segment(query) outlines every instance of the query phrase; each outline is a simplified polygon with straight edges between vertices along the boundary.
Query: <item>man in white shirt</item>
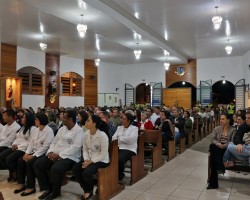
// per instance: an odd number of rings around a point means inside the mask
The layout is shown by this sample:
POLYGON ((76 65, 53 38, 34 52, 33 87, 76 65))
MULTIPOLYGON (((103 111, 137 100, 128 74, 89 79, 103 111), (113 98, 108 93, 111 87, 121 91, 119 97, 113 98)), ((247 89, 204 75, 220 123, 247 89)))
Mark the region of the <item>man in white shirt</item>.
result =
POLYGON ((158 106, 157 105, 154 109, 154 113, 151 115, 149 119, 151 120, 154 126, 155 126, 155 123, 158 118, 160 118, 160 107, 158 106))
POLYGON ((61 195, 61 186, 63 179, 63 174, 72 168, 74 164, 80 161, 82 143, 84 135, 83 130, 76 122, 76 112, 73 110, 66 110, 63 117, 63 122, 64 126, 58 130, 57 134, 50 146, 48 150, 46 155, 42 157, 34 164, 34 168, 39 185, 41 191, 46 191, 37 199, 42 199, 49 200, 54 199, 61 195), (50 177, 47 175, 50 174, 50 177))
POLYGON ((13 110, 7 110, 3 112, 3 119, 5 123, 7 123, 2 129, 0 133, 0 154, 6 149, 10 147, 11 147, 12 144, 16 137, 17 131, 21 128, 19 124, 14 120, 15 116, 15 111, 13 110))

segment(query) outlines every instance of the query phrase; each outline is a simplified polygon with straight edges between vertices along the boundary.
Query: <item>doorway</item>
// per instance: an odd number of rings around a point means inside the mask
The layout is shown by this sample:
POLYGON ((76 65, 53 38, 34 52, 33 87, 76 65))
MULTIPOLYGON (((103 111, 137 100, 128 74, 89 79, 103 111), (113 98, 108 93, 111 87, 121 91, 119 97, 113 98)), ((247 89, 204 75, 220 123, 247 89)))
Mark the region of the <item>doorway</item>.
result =
POLYGON ((145 83, 143 83, 139 84, 136 88, 136 104, 149 104, 150 102, 150 85, 145 83))
POLYGON ((212 85, 212 97, 213 103, 214 105, 223 104, 228 104, 233 101, 235 100, 235 88, 234 83, 233 85, 230 81, 224 80, 222 80, 217 82, 212 85))

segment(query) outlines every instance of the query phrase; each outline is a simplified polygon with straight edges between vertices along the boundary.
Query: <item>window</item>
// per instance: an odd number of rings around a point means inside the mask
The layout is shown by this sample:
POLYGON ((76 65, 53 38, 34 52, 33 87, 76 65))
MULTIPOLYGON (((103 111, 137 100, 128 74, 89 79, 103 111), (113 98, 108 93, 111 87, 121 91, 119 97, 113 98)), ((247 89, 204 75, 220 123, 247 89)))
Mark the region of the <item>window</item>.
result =
POLYGON ((22 78, 22 93, 24 94, 43 95, 44 76, 42 72, 36 68, 34 67, 25 67, 18 70, 18 76, 22 78))
POLYGON ((67 96, 83 96, 83 79, 79 74, 72 72, 67 72, 62 75, 61 78, 62 92, 61 90, 62 95, 67 96))

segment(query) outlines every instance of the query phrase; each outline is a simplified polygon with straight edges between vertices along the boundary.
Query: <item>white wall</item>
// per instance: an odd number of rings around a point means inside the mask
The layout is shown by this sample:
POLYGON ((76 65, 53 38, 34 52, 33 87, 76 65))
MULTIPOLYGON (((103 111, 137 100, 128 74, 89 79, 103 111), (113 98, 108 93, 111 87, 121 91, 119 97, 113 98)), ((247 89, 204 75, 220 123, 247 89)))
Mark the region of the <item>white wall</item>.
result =
POLYGON ((242 59, 241 55, 236 57, 225 57, 221 58, 201 59, 197 59, 197 87, 200 83, 200 81, 203 81, 212 79, 212 83, 214 83, 220 80, 222 80, 221 76, 225 76, 225 79, 233 83, 233 84, 237 83, 240 79, 245 78, 244 75, 243 68, 242 59))
POLYGON ((84 97, 76 96, 77 97, 69 96, 60 96, 59 99, 59 107, 61 107, 61 106, 66 108, 67 107, 84 106, 84 97))
POLYGON ((60 76, 66 72, 73 72, 77 73, 83 77, 84 79, 84 60, 82 59, 75 58, 64 56, 60 56, 60 76))
POLYGON ((27 108, 31 107, 36 111, 38 107, 44 107, 45 103, 45 96, 43 95, 27 95, 23 94, 22 97, 22 106, 23 108, 27 108))
POLYGON ((243 72, 246 80, 246 84, 250 84, 250 51, 249 51, 244 55, 242 61, 243 59, 243 72))
POLYGON ((28 66, 32 66, 37 68, 45 74, 45 53, 43 52, 31 50, 19 47, 17 47, 17 67, 16 69, 17 71, 22 68, 28 66))
POLYGON ((126 65, 122 65, 106 63, 101 62, 98 68, 98 93, 118 93, 119 97, 124 105, 125 101, 125 83, 129 83, 135 88, 141 83, 143 83, 142 79, 145 79, 145 83, 156 82, 162 82, 164 88, 165 86, 165 69, 162 63, 150 63, 142 64, 126 65), (116 88, 120 88, 117 90, 116 92, 116 88))

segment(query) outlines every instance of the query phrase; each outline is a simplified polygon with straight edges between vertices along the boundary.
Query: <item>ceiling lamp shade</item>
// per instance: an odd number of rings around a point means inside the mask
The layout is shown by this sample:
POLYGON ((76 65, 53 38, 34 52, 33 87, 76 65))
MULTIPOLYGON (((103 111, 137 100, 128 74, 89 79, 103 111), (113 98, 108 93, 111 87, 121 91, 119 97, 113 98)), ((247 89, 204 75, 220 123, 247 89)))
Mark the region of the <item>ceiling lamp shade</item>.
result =
POLYGON ((80 16, 82 16, 82 20, 80 24, 77 25, 77 29, 78 33, 81 38, 85 37, 85 36, 87 29, 87 25, 83 24, 83 14, 80 16))
POLYGON ((47 48, 47 44, 43 43, 39 43, 39 47, 40 45, 41 50, 45 51, 47 48))
POLYGON ((218 15, 217 10, 218 7, 216 5, 215 9, 216 7, 216 17, 215 15, 212 19, 213 25, 215 30, 218 30, 220 27, 223 20, 221 16, 218 15))
POLYGON ((99 57, 98 59, 95 59, 95 65, 98 66, 99 66, 100 62, 100 61, 99 57))
POLYGON ((229 55, 232 53, 233 47, 229 44, 229 40, 228 39, 228 44, 225 48, 226 53, 229 55))
POLYGON ((142 51, 140 50, 134 50, 134 54, 137 60, 140 59, 140 58, 142 51))
POLYGON ((171 63, 164 63, 165 70, 169 70, 170 64, 171 63))

